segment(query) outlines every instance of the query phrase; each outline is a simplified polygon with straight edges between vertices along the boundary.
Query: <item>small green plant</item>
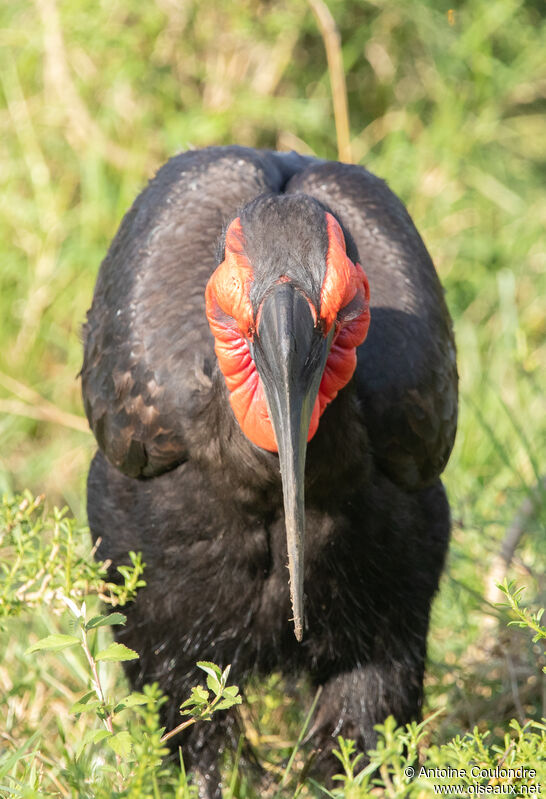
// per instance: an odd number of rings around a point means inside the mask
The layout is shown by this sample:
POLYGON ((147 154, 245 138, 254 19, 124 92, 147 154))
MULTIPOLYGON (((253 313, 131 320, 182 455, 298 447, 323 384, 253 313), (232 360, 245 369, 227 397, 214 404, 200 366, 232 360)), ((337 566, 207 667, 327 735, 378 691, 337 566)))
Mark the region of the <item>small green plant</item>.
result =
POLYGON ((90 633, 100 627, 124 624, 127 618, 121 613, 112 613, 108 615, 95 615, 86 621, 86 603, 79 607, 71 598, 63 597, 65 602, 78 626, 79 635, 54 634, 41 639, 28 648, 27 654, 39 651, 58 651, 80 645, 84 653, 89 667, 92 690, 84 694, 72 708, 73 713, 94 713, 104 723, 104 729, 90 730, 81 741, 78 750, 78 756, 87 744, 104 741, 116 754, 119 769, 121 766, 121 756, 128 756, 132 747, 130 736, 126 730, 114 731, 114 717, 125 708, 146 702, 145 697, 134 693, 128 695, 118 702, 106 701, 99 676, 97 664, 101 661, 119 662, 138 658, 138 654, 122 644, 114 642, 94 654, 89 639, 90 633))
MULTIPOLYGON (((138 654, 121 643, 101 640, 104 628, 125 624, 126 616, 120 612, 89 612, 88 607, 97 607, 99 598, 112 606, 121 606, 132 600, 145 582, 142 578, 144 567, 140 554, 130 553, 131 564, 118 567, 120 582, 108 582, 107 564, 95 562, 92 552, 82 546, 88 539, 87 528, 78 528, 65 510, 45 511, 43 497, 33 497, 28 492, 20 496, 3 498, 0 510, 0 617, 7 621, 27 611, 46 610, 55 623, 56 631, 40 638, 28 647, 25 654, 74 652, 78 663, 77 674, 87 682, 87 689, 69 708, 74 718, 86 718, 86 729, 74 747, 67 741, 65 762, 59 776, 50 770, 52 784, 64 786, 61 795, 69 784, 79 795, 102 799, 114 795, 141 799, 144 795, 156 796, 160 783, 163 791, 172 790, 177 799, 191 799, 196 792, 187 779, 183 766, 179 771, 164 765, 165 742, 197 721, 209 721, 215 712, 225 710, 242 701, 237 687, 227 684, 230 667, 222 669, 210 662, 197 664, 207 675, 207 686, 194 686, 190 698, 181 705, 181 714, 189 717, 168 733, 160 727, 158 712, 165 699, 156 685, 146 686, 143 690, 110 697, 104 686, 103 664, 136 659, 138 654), (97 756, 102 761, 100 769, 96 769, 97 756)), ((23 744, 4 754, 0 747, 0 797, 42 796, 44 756, 41 749, 41 737, 38 731, 23 744)))
POLYGON ((129 553, 131 564, 117 567, 122 579, 120 584, 107 580, 107 564, 96 561, 89 546, 83 548, 82 541, 88 541, 88 530, 69 517, 66 509, 55 508, 47 514, 43 496, 34 497, 29 491, 21 495, 4 496, 0 505, 0 619, 15 616, 22 612, 47 606, 55 613, 65 610, 67 598, 77 601, 94 593, 110 605, 123 605, 134 598, 138 589, 146 584, 142 578, 144 567, 140 553, 129 553))
MULTIPOLYGON (((538 794, 546 783, 546 723, 529 720, 522 724, 513 718, 501 745, 489 742, 490 732, 481 730, 477 727, 465 735, 458 735, 442 746, 431 746, 424 750, 424 741, 437 711, 419 724, 414 722, 398 729, 392 716, 376 727, 379 737, 376 749, 369 752, 370 763, 359 771, 363 754, 357 752, 353 741, 338 737, 339 748, 333 752, 342 764, 343 772, 333 778, 342 785, 330 791, 314 782, 316 788, 333 799, 370 799, 378 793, 391 799, 422 799, 440 794, 457 794, 467 796, 486 794, 508 794, 519 796, 538 794)), ((509 601, 499 607, 508 608, 515 617, 507 624, 530 629, 533 634, 533 644, 546 639, 546 628, 541 625, 544 609, 533 611, 521 605, 524 588, 506 580, 499 587, 509 601)))
POLYGON ((193 687, 190 696, 180 707, 181 715, 189 715, 190 718, 162 736, 161 741, 165 742, 198 721, 210 721, 214 712, 225 710, 241 703, 242 699, 238 692, 238 687, 233 685, 227 685, 227 681, 231 667, 228 665, 223 671, 214 663, 202 661, 196 665, 207 674, 206 682, 208 690, 200 685, 193 687))
POLYGON ((54 634, 42 638, 27 649, 28 654, 43 651, 59 651, 79 646, 83 650, 89 671, 88 676, 91 687, 71 708, 71 713, 95 716, 101 721, 101 728, 89 730, 80 741, 75 758, 80 758, 86 747, 96 744, 106 745, 114 752, 116 761, 114 781, 118 790, 122 792, 131 787, 136 771, 139 784, 146 775, 142 773, 142 752, 154 753, 150 765, 153 770, 161 768, 161 759, 168 751, 164 746, 165 742, 198 721, 210 721, 215 712, 228 709, 242 701, 237 686, 227 684, 230 666, 222 670, 213 663, 200 662, 196 665, 207 673, 207 688, 200 685, 193 687, 190 698, 181 705, 181 713, 190 717, 172 730, 164 733, 158 726, 156 717, 149 729, 143 731, 119 718, 123 712, 155 701, 157 710, 163 701, 155 686, 143 693, 132 692, 121 698, 107 698, 102 686, 98 666, 100 662, 120 662, 139 658, 137 652, 118 642, 112 642, 96 651, 96 632, 100 628, 126 624, 126 616, 119 612, 95 615, 87 618, 86 602, 79 605, 69 597, 61 597, 76 624, 78 634, 54 634))
POLYGON ((328 790, 314 781, 310 781, 321 794, 336 799, 371 799, 378 796, 394 799, 423 799, 439 795, 462 795, 468 797, 478 795, 499 794, 516 796, 539 795, 546 779, 546 724, 528 721, 524 726, 513 720, 510 724, 511 732, 506 734, 503 746, 488 745, 488 732, 483 733, 476 728, 470 733, 455 738, 442 746, 431 746, 425 749, 424 745, 433 715, 419 724, 413 723, 398 729, 392 717, 376 727, 379 737, 377 748, 369 752, 370 762, 363 770, 357 771, 363 754, 356 754, 355 742, 338 737, 339 749, 334 751, 343 766, 343 773, 333 777, 342 787, 328 790))
POLYGON ((411 788, 411 778, 415 772, 418 756, 419 746, 428 733, 428 728, 438 713, 431 715, 421 723, 413 722, 405 727, 397 727, 393 717, 388 717, 383 724, 377 725, 378 741, 376 749, 368 751, 370 763, 361 769, 361 762, 364 756, 361 752, 357 753, 355 742, 339 736, 337 739, 339 748, 333 751, 344 771, 333 778, 342 787, 334 789, 328 794, 336 799, 362 799, 373 795, 379 785, 383 790, 386 797, 402 797, 408 795, 411 788))
MULTIPOLYGON (((205 661, 197 664, 206 675, 206 685, 196 685, 180 708, 183 720, 168 732, 160 726, 159 711, 165 699, 157 685, 145 686, 142 692, 129 692, 121 679, 112 680, 112 664, 139 657, 135 651, 108 638, 106 629, 126 623, 119 606, 133 599, 143 583, 144 565, 139 555, 132 554, 131 564, 120 568, 119 584, 108 582, 107 565, 93 562, 85 528, 78 527, 65 511, 45 512, 43 499, 27 494, 2 500, 0 524, 0 612, 8 632, 20 625, 23 612, 38 622, 41 612, 48 634, 41 633, 26 649, 21 665, 41 664, 32 681, 48 679, 52 657, 57 666, 64 661, 74 664, 68 678, 85 689, 71 688, 74 696, 58 724, 59 742, 51 751, 41 726, 29 728, 26 737, 12 738, 0 729, 0 795, 1 799, 76 796, 80 799, 146 799, 197 799, 197 789, 186 774, 181 752, 179 765, 168 761, 166 742, 196 723, 207 723, 215 715, 241 703, 238 687, 228 684, 230 670, 205 661), (102 596, 110 605, 108 613, 98 603, 102 596)), ((546 783, 546 724, 537 720, 511 721, 502 737, 481 725, 440 745, 428 743, 436 733, 438 710, 421 722, 398 728, 391 717, 378 727, 377 747, 368 753, 369 763, 361 769, 363 757, 353 741, 339 737, 336 752, 341 768, 330 789, 310 777, 314 753, 301 753, 302 743, 320 694, 319 690, 292 742, 287 742, 285 759, 275 771, 276 799, 329 796, 333 799, 370 799, 379 795, 394 799, 423 799, 452 791, 469 796, 478 793, 509 793, 528 796, 546 783)), ((523 606, 522 589, 506 581, 500 586, 507 598, 508 623, 531 629, 534 645, 546 639, 542 611, 523 606)), ((261 790, 238 773, 237 759, 229 777, 228 799, 256 799, 261 790)))
MULTIPOLYGON (((541 623, 545 608, 541 608, 534 613, 527 608, 522 606, 521 599, 524 591, 524 587, 517 587, 514 580, 509 582, 505 579, 503 583, 496 586, 507 596, 508 602, 498 606, 500 607, 509 608, 516 617, 516 618, 508 623, 509 626, 516 626, 522 628, 529 628, 533 633, 533 643, 546 640, 546 627, 542 626, 541 623)), ((544 673, 546 673, 546 666, 543 666, 544 673)))

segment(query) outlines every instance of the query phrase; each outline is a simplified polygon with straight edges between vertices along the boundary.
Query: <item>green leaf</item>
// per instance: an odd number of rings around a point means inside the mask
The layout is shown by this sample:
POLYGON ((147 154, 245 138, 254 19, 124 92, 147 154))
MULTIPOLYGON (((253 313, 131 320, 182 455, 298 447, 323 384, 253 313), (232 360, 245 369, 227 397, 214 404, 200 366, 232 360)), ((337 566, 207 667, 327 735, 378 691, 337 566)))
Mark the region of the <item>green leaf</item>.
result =
POLYGON ((228 697, 222 700, 215 706, 214 710, 228 709, 234 706, 242 703, 242 696, 237 696, 235 697, 228 697))
POLYGON ((221 691, 221 686, 219 682, 215 677, 208 674, 206 681, 207 687, 217 696, 221 691))
POLYGON ((180 711, 184 708, 188 708, 184 713, 193 713, 195 708, 201 709, 209 703, 209 692, 201 686, 192 687, 191 696, 180 705, 180 711))
POLYGON ((202 686, 199 685, 192 688, 191 694, 190 701, 194 701, 198 703, 207 703, 209 700, 209 692, 202 686))
POLYGON ((110 730, 104 729, 92 730, 87 732, 80 743, 76 753, 76 759, 79 759, 85 747, 91 744, 97 743, 111 736, 110 730))
POLYGON ((196 665, 201 669, 216 679, 220 681, 222 673, 220 668, 215 664, 211 662, 203 661, 199 661, 196 665))
POLYGON ((74 714, 74 715, 78 715, 84 712, 89 712, 97 710, 101 706, 101 702, 97 699, 92 702, 86 703, 87 704, 76 703, 71 707, 70 712, 74 714))
POLYGON ((86 704, 92 697, 96 697, 96 692, 93 690, 91 690, 85 694, 78 700, 77 699, 77 704, 86 704))
POLYGON ((126 616, 118 612, 107 615, 103 615, 95 616, 86 623, 85 628, 87 630, 103 626, 111 626, 125 624, 126 620, 126 616))
POLYGON ((150 699, 145 695, 138 692, 133 692, 126 697, 122 700, 127 707, 131 707, 146 704, 150 699))
POLYGON ((76 714, 96 709, 101 703, 97 698, 96 691, 90 691, 83 696, 71 706, 70 711, 71 713, 76 714), (93 699, 93 701, 89 700, 93 699))
POLYGON ((29 654, 41 650, 57 651, 80 644, 81 642, 80 638, 72 635, 60 634, 52 634, 40 640, 31 646, 26 650, 25 654, 29 654))
POLYGON ((95 657, 95 661, 115 661, 113 662, 126 661, 136 659, 139 657, 138 653, 122 644, 115 642, 109 645, 106 649, 100 651, 95 657))
POLYGON ((133 742, 130 733, 127 731, 122 731, 109 738, 107 743, 112 748, 115 753, 124 758, 128 758, 132 752, 133 742))
POLYGON ((225 685, 227 682, 228 677, 231 669, 231 665, 229 664, 224 670, 222 673, 221 678, 221 682, 225 685))
POLYGON ((119 702, 114 708, 112 712, 117 713, 125 709, 145 704, 148 702, 148 698, 144 695, 136 692, 130 694, 119 702))

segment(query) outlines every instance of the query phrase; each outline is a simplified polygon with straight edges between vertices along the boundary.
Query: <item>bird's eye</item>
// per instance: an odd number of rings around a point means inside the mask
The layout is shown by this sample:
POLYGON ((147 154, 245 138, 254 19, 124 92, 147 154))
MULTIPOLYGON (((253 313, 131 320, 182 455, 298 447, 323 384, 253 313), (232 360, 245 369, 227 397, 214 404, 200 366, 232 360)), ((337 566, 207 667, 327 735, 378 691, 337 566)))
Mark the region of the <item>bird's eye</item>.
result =
POLYGON ((338 311, 337 318, 337 322, 343 325, 345 325, 357 319, 363 313, 365 306, 365 298, 361 292, 357 291, 351 301, 341 309, 338 311))

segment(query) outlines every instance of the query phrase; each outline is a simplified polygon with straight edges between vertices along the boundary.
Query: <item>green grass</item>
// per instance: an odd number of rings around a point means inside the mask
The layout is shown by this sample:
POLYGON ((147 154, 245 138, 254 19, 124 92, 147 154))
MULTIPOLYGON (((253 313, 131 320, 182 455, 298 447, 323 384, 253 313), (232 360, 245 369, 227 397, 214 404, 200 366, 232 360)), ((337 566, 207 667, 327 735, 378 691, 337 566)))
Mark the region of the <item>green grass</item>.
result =
MULTIPOLYGON (((437 745, 476 726, 500 747, 511 718, 538 720, 544 713, 543 651, 522 630, 505 631, 488 602, 495 565, 505 534, 516 520, 523 530, 509 574, 526 586, 526 599, 534 606, 544 605, 546 545, 543 493, 544 457, 544 366, 546 175, 544 16, 541 3, 512 0, 469 0, 457 3, 403 0, 396 3, 328 0, 342 37, 354 159, 387 180, 407 205, 437 265, 456 326, 461 384, 461 412, 456 446, 445 475, 455 523, 449 564, 433 613, 427 677, 427 711, 444 710, 427 728, 428 741, 437 745), (531 511, 520 515, 529 496, 535 497, 531 511)), ((126 208, 166 158, 185 147, 231 142, 303 151, 335 159, 337 150, 324 46, 306 2, 259 3, 255 0, 174 3, 20 0, 0 5, 0 373, 0 491, 44 493, 50 506, 66 504, 79 522, 85 523, 85 473, 95 445, 83 428, 78 373, 81 362, 80 331, 101 260, 126 208)), ((60 629, 56 615, 35 609, 10 620, 0 639, 0 745, 21 746, 38 730, 43 769, 58 780, 83 728, 68 712, 87 673, 73 651, 39 658, 24 654, 31 640, 60 629)), ((301 684, 294 703, 275 677, 250 691, 246 710, 249 734, 264 760, 278 770, 296 741, 312 698, 301 684)), ((104 669, 111 692, 120 690, 119 668, 104 669)), ((253 796, 253 787, 242 781, 234 795, 253 796)), ((62 795, 46 777, 43 790, 62 795)))

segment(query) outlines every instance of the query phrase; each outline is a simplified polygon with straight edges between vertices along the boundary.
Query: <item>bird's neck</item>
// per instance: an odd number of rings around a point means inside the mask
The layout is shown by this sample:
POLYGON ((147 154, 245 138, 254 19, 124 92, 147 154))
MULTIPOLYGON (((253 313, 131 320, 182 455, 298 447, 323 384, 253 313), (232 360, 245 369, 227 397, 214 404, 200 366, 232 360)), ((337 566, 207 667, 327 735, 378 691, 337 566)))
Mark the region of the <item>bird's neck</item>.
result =
POLYGON ((352 380, 328 407, 322 417, 317 433, 308 446, 306 469, 306 495, 308 503, 315 499, 320 503, 322 497, 327 498, 336 497, 341 500, 356 489, 360 491, 371 480, 373 468, 373 460, 367 432, 355 392, 352 380))
MULTIPOLYGON (((192 457, 214 481, 217 487, 230 501, 250 506, 254 503, 277 503, 282 491, 278 456, 253 445, 243 433, 230 407, 228 393, 222 376, 218 372, 214 377, 209 401, 194 423, 196 444, 192 457)), ((350 488, 369 482, 373 463, 366 430, 351 381, 324 412, 316 434, 308 444, 306 462, 306 503, 328 501, 333 495, 342 501, 350 488)))

